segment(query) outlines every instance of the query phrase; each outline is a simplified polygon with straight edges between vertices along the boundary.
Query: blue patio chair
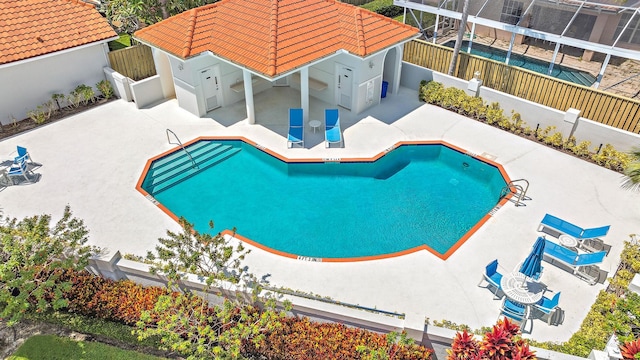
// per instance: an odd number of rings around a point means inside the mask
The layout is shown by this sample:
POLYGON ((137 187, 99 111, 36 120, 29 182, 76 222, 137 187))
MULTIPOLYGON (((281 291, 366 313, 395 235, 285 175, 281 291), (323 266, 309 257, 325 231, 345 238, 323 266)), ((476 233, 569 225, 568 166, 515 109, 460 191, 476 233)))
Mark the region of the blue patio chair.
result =
POLYGON ((596 265, 601 263, 606 255, 606 251, 580 254, 553 242, 545 239, 544 258, 547 262, 553 263, 557 261, 572 270, 573 274, 593 285, 597 283, 599 279, 599 267, 596 265))
POLYGON ((521 332, 524 329, 526 322, 529 317, 529 307, 527 306, 511 300, 507 298, 505 298, 502 304, 501 311, 501 315, 511 319, 520 324, 520 328, 521 332))
POLYGON ((289 108, 289 129, 288 133, 287 144, 288 148, 290 148, 295 144, 299 144, 304 148, 304 136, 303 109, 299 108, 289 108))
POLYGON ((547 317, 547 323, 550 325, 556 313, 559 309, 559 300, 561 292, 557 292, 551 299, 544 297, 537 303, 533 305, 534 308, 544 313, 547 317))
POLYGON ((543 231, 545 227, 551 229, 561 234, 566 234, 579 240, 584 239, 590 239, 603 237, 607 234, 610 228, 610 225, 596 228, 591 228, 585 229, 549 214, 546 214, 540 224, 538 231, 543 231))
POLYGON ((24 157, 19 158, 17 163, 12 164, 8 171, 7 170, 7 175, 11 178, 12 182, 14 177, 23 177, 27 182, 32 183, 28 176, 32 172, 28 170, 26 157, 22 156, 24 157))
POLYGON ((499 298, 503 297, 498 295, 499 290, 501 293, 502 289, 500 283, 501 283, 502 275, 497 271, 498 265, 498 259, 494 260, 485 267, 485 271, 481 280, 478 284, 479 287, 484 280, 491 286, 495 288, 494 294, 496 299, 501 299, 499 298))
POLYGON ((20 159, 23 158, 31 163, 34 161, 31 158, 31 157, 26 148, 19 146, 17 146, 17 154, 19 155, 14 158, 14 163, 17 164, 18 164, 20 159))
POLYGON ((342 145, 342 137, 341 132, 339 110, 337 109, 325 109, 325 147, 329 148, 331 143, 336 143, 342 145))

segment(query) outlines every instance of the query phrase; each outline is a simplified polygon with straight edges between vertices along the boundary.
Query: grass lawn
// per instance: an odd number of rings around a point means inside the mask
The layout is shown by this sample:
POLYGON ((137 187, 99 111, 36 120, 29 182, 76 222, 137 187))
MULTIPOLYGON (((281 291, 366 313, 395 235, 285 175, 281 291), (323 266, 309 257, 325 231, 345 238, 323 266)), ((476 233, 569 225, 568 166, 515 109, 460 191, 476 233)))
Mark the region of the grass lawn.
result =
POLYGON ((6 359, 13 360, 44 359, 43 354, 46 354, 46 359, 54 360, 59 359, 63 360, 70 359, 90 359, 94 360, 109 359, 147 360, 158 359, 164 359, 158 357, 121 349, 100 343, 90 342, 75 341, 68 338, 59 337, 54 335, 37 335, 30 338, 17 350, 15 354, 6 359))
POLYGON ((122 49, 131 46, 131 39, 130 35, 126 34, 120 34, 119 38, 108 43, 111 52, 112 51, 122 49))

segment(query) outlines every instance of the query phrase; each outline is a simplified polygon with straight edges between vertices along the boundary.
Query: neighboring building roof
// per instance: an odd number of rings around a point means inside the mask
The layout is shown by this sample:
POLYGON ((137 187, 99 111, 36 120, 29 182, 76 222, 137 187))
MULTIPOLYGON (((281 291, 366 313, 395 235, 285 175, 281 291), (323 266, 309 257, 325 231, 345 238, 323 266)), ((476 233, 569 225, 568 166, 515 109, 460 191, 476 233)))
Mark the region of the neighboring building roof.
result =
POLYGON ((0 64, 4 64, 34 57, 87 44, 117 36, 115 32, 105 18, 101 16, 94 6, 78 0, 0 0, 0 64))
POLYGON ((215 55, 249 69, 272 77, 292 70, 341 50, 363 57, 420 35, 418 29, 358 7, 332 0, 223 0, 216 3, 190 10, 135 32, 136 37, 142 41, 184 59, 209 51, 215 55))

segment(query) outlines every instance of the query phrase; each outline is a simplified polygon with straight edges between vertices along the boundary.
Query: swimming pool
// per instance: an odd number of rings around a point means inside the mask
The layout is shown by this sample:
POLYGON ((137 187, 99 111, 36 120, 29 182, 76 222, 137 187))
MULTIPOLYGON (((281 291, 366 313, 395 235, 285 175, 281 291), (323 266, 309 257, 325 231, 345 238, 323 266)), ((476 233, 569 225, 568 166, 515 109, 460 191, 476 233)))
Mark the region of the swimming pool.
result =
POLYGON ((192 176, 162 179, 170 164, 183 163, 190 169, 190 162, 181 150, 149 161, 140 187, 177 217, 184 216, 200 231, 208 231, 208 223, 212 219, 216 226, 215 231, 236 228, 240 237, 263 248, 292 257, 302 257, 321 261, 369 259, 425 249, 443 258, 448 257, 475 230, 476 226, 498 203, 501 191, 506 183, 499 165, 486 163, 460 151, 441 144, 402 144, 375 160, 355 160, 287 162, 248 143, 238 140, 196 141, 188 148, 196 162, 202 163, 199 170, 173 171, 177 174, 193 172, 192 176))
MULTIPOLYGON (((551 76, 563 80, 587 86, 591 86, 597 78, 590 73, 561 65, 554 64, 551 76)), ((509 65, 523 68, 543 74, 548 75, 549 62, 544 61, 518 54, 511 53, 509 65)), ((471 54, 502 62, 506 60, 507 51, 480 44, 473 42, 471 50, 471 54)), ((460 51, 467 52, 469 41, 464 41, 460 51)), ((442 45, 453 48, 456 41, 448 41, 442 45)))

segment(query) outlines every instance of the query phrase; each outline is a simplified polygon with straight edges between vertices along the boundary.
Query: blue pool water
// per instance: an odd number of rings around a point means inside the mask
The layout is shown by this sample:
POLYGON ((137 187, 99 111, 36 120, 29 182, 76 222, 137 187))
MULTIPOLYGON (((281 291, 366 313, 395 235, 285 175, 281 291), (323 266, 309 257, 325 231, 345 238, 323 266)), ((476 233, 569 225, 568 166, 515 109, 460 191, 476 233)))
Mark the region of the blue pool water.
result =
POLYGON ((496 205, 505 182, 497 168, 442 145, 403 145, 374 162, 334 163, 286 163, 242 141, 214 141, 230 146, 237 151, 234 155, 166 188, 155 192, 148 174, 142 187, 176 215, 186 217, 200 231, 208 231, 208 222, 213 219, 216 232, 235 227, 239 234, 267 247, 294 255, 324 258, 349 258, 390 254, 425 244, 442 255, 496 205))
MULTIPOLYGON (((596 77, 587 72, 556 64, 553 68, 551 76, 563 80, 587 86, 591 86, 595 81, 596 77)), ((543 74, 548 75, 549 62, 544 61, 518 54, 511 53, 509 65, 523 68, 543 74)), ((498 61, 505 62, 507 53, 506 51, 481 44, 472 43, 471 54, 498 61)), ((464 41, 460 51, 467 52, 469 41, 464 41)), ((448 41, 442 45, 453 48, 456 41, 448 41)))

